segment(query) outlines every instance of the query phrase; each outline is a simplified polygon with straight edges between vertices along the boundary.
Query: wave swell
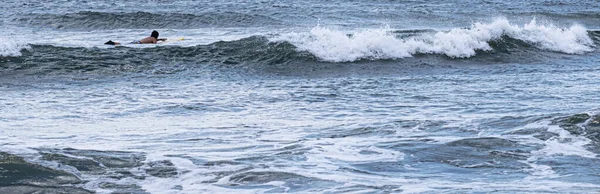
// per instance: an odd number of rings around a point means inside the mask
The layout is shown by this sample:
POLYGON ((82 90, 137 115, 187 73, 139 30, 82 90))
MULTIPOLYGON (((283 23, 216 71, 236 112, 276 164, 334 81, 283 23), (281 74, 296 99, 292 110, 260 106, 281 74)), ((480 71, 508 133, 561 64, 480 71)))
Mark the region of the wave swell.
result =
POLYGON ((271 65, 282 64, 292 61, 316 61, 315 57, 306 52, 298 52, 292 44, 285 42, 270 42, 265 36, 254 36, 230 42, 222 41, 207 45, 201 45, 190 47, 162 46, 147 48, 117 47, 112 48, 100 47, 89 48, 81 47, 63 47, 47 45, 31 45, 30 49, 21 49, 20 56, 0 57, 0 72, 23 70, 33 74, 46 74, 84 72, 117 73, 124 72, 144 72, 154 70, 157 64, 174 65, 184 64, 188 65, 209 64, 219 64, 229 66, 233 66, 245 64, 256 64, 271 65))
POLYGON ((244 27, 253 26, 276 25, 281 23, 280 21, 267 16, 232 12, 215 13, 217 12, 199 14, 201 15, 178 13, 160 13, 138 12, 127 13, 121 12, 112 13, 106 12, 80 11, 81 12, 58 15, 54 14, 50 14, 32 15, 28 17, 17 19, 18 22, 30 25, 48 27, 56 29, 79 29, 83 30, 104 29, 137 29, 160 28, 191 29, 192 28, 217 27, 244 27))
POLYGON ((453 58, 466 58, 475 56, 478 51, 492 51, 493 47, 489 42, 498 42, 508 38, 525 42, 537 48, 546 50, 571 54, 581 54, 593 50, 594 43, 586 28, 580 25, 574 25, 568 28, 561 28, 551 25, 538 24, 535 19, 528 24, 521 26, 511 24, 507 19, 497 19, 490 23, 475 23, 469 28, 456 28, 449 31, 443 31, 424 33, 414 36, 404 37, 388 29, 366 30, 355 33, 349 35, 343 32, 321 27, 314 28, 308 33, 290 33, 273 39, 273 41, 283 41, 292 43, 301 51, 306 51, 311 53, 324 61, 333 62, 350 62, 365 59, 373 60, 386 59, 395 59, 411 57, 417 54, 441 54, 453 58))

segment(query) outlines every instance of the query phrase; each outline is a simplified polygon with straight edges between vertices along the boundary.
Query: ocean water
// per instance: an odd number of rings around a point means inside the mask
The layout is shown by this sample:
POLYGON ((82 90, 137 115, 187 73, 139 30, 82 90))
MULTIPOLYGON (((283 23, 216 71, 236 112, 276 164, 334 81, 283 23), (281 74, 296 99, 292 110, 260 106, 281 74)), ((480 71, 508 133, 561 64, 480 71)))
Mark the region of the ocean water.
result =
POLYGON ((382 193, 600 193, 600 2, 596 0, 567 1, 555 0, 505 1, 493 0, 422 1, 346 0, 322 1, 249 1, 133 0, 129 1, 37 0, 5 0, 0 5, 0 141, 0 193, 382 193), (170 40, 162 44, 110 46, 102 44, 108 40, 128 42, 148 36, 153 29, 170 40))

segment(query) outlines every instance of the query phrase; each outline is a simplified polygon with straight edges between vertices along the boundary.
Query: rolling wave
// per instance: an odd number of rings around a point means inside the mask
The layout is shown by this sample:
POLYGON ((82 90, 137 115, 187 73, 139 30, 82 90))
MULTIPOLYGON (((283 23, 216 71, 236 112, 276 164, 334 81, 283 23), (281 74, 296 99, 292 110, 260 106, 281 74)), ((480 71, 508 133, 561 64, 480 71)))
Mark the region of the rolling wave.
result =
POLYGON ((74 29, 83 30, 106 29, 136 29, 165 28, 188 29, 193 28, 216 27, 242 27, 255 26, 276 25, 281 24, 281 21, 274 19, 270 17, 256 14, 248 14, 233 12, 224 12, 220 13, 216 12, 199 14, 169 13, 130 12, 132 13, 118 12, 113 13, 109 12, 82 11, 77 13, 57 14, 35 14, 14 20, 20 23, 28 25, 47 27, 57 29, 74 29))
POLYGON ((551 60, 558 53, 565 55, 576 55, 594 51, 600 40, 600 31, 588 31, 584 27, 576 25, 567 28, 539 25, 535 21, 523 26, 512 25, 505 20, 498 20, 488 24, 475 24, 470 28, 458 28, 447 31, 419 30, 393 31, 385 29, 379 30, 368 30, 350 34, 325 28, 317 27, 306 33, 294 33, 263 36, 254 36, 232 41, 221 41, 206 45, 198 45, 189 47, 169 46, 161 46, 141 48, 129 47, 96 47, 92 48, 76 47, 64 47, 48 45, 27 45, 3 41, 0 45, 0 72, 23 70, 33 74, 84 72, 118 73, 127 72, 142 72, 153 70, 155 65, 179 65, 184 64, 191 68, 206 64, 228 66, 261 67, 287 67, 308 64, 335 63, 359 63, 380 60, 394 60, 400 64, 418 63, 421 59, 447 60, 471 60, 495 62, 516 62, 530 60, 551 60), (405 60, 412 57, 416 60, 405 60))
POLYGON ((128 72, 144 72, 152 69, 155 64, 188 64, 192 65, 203 64, 220 64, 230 66, 244 64, 280 64, 296 60, 303 60, 312 61, 317 60, 307 52, 297 52, 294 46, 286 42, 270 42, 265 36, 254 36, 246 38, 228 42, 222 41, 207 45, 200 45, 191 47, 163 46, 148 48, 119 47, 107 48, 64 47, 48 45, 30 45, 30 48, 21 50, 19 54, 7 57, 0 57, 0 72, 26 70, 33 74, 45 74, 83 72, 115 73, 128 72))
POLYGON ((540 25, 534 20, 523 26, 514 25, 505 19, 498 19, 490 23, 475 23, 469 28, 456 28, 449 31, 426 32, 402 38, 403 33, 398 34, 388 29, 366 30, 355 33, 349 35, 343 32, 321 27, 314 28, 308 33, 292 33, 276 38, 275 41, 283 41, 290 42, 302 51, 307 51, 325 61, 334 62, 350 62, 365 59, 373 60, 386 59, 397 59, 411 57, 417 54, 439 54, 454 58, 467 58, 475 56, 478 51, 493 51, 494 49, 490 43, 500 44, 507 39, 522 41, 536 48, 551 51, 572 54, 581 54, 592 51, 594 43, 586 28, 577 24, 567 28, 561 28, 550 25, 540 25))

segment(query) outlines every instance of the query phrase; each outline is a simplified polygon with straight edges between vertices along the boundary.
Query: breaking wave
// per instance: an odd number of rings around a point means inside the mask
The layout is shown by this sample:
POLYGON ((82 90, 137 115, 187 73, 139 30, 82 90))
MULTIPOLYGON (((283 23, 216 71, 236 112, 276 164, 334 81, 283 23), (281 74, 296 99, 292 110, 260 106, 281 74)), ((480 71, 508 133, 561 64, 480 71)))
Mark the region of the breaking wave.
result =
POLYGON ((350 62, 365 59, 373 60, 386 59, 395 59, 411 57, 417 54, 441 54, 453 58, 466 58, 475 56, 478 51, 493 51, 493 46, 489 43, 511 39, 524 42, 540 49, 571 54, 581 54, 593 50, 594 43, 586 28, 580 25, 574 25, 568 28, 561 28, 551 25, 541 25, 534 19, 528 24, 521 26, 512 24, 506 19, 497 19, 490 23, 475 23, 469 28, 456 28, 449 31, 426 32, 416 35, 404 37, 388 29, 366 30, 348 35, 344 32, 322 27, 313 28, 309 33, 289 33, 273 39, 273 41, 282 41, 289 42, 296 46, 299 51, 307 51, 324 61, 333 62, 350 62))
POLYGON ((0 57, 16 57, 21 56, 21 50, 26 49, 30 49, 29 45, 13 40, 0 37, 0 57))
POLYGON ((572 54, 584 54, 595 50, 596 46, 600 41, 600 31, 589 31, 579 25, 574 25, 568 28, 560 28, 555 26, 538 24, 535 20, 523 26, 514 25, 503 19, 499 19, 491 23, 477 23, 469 28, 458 28, 447 31, 417 30, 394 31, 389 29, 367 30, 351 34, 322 27, 317 27, 306 33, 293 33, 262 36, 254 36, 232 41, 221 41, 206 45, 184 47, 168 45, 152 47, 65 47, 49 45, 28 45, 4 40, 0 45, 0 72, 9 72, 15 70, 24 70, 34 74, 81 72, 107 72, 111 73, 132 72, 143 72, 154 69, 157 64, 169 66, 174 64, 179 65, 184 64, 191 68, 203 64, 214 64, 227 66, 264 67, 280 67, 286 69, 290 67, 311 64, 349 62, 359 63, 375 60, 400 60, 396 63, 413 65, 423 63, 422 58, 434 65, 441 60, 465 60, 488 61, 492 63, 503 62, 543 61, 562 56, 555 53, 572 54), (415 58, 409 60, 403 58, 415 58))

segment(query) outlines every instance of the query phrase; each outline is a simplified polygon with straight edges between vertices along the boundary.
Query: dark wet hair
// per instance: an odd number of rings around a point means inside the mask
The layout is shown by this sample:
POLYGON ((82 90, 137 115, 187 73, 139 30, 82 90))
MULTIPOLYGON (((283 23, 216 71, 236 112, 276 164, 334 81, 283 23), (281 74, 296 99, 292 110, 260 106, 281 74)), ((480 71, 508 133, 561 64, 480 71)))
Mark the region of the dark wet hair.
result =
POLYGON ((155 29, 153 32, 152 30, 151 37, 153 37, 158 39, 159 34, 155 29))
POLYGON ((110 40, 105 43, 103 44, 108 45, 116 45, 116 43, 111 40, 110 40))

